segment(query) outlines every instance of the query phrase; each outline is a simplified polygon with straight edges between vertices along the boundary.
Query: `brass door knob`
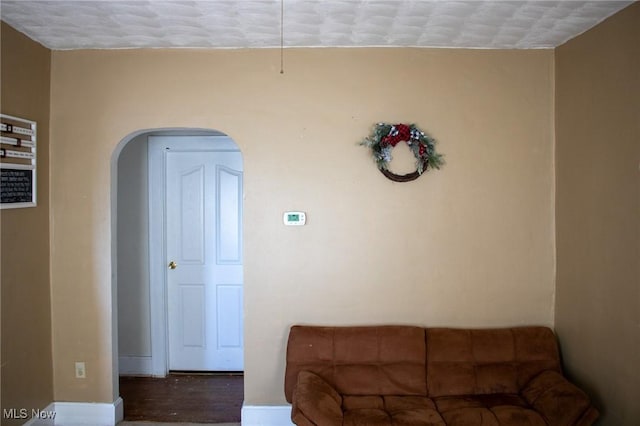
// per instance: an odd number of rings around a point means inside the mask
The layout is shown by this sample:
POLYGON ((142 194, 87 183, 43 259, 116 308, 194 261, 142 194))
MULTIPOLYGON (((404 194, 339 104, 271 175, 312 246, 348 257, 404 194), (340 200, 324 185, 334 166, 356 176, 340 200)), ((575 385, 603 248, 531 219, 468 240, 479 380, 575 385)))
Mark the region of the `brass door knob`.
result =
POLYGON ((178 265, 177 264, 175 261, 171 261, 168 265, 169 269, 176 269, 178 265))

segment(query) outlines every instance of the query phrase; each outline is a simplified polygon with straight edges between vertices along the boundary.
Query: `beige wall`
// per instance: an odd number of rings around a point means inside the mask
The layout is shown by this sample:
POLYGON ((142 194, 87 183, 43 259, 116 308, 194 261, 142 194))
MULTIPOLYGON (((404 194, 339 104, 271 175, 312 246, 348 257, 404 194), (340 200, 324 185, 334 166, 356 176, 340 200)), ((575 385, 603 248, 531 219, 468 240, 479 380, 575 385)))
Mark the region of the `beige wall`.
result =
POLYGON ((282 385, 286 329, 294 323, 356 324, 381 323, 475 326, 554 323, 553 51, 481 51, 430 49, 310 49, 285 51, 285 75, 280 75, 278 50, 175 51, 161 50, 115 51, 54 51, 52 75, 52 295, 54 334, 55 400, 113 401, 112 340, 110 161, 117 143, 136 130, 163 127, 213 128, 229 134, 241 147, 245 163, 245 282, 246 404, 283 404, 282 385), (448 164, 412 183, 396 184, 381 176, 360 141, 378 121, 414 122, 437 138, 448 164), (306 210, 309 224, 301 228, 283 227, 281 220, 283 210, 306 210), (86 360, 88 379, 73 379, 73 362, 86 360))
POLYGON ((640 52, 640 4, 636 3, 590 31, 558 48, 556 53, 557 167, 557 293, 556 324, 567 370, 576 380, 587 388, 603 412, 602 425, 631 425, 640 422, 640 327, 640 52))
MULTIPOLYGON (((32 41, 5 24, 1 22, 1 113, 37 121, 37 207, 31 208, 0 210, 1 253, 1 375, 1 408, 24 408, 28 410, 45 408, 53 399, 49 250, 49 122, 50 66, 51 54, 49 50, 32 41)), ((25 422, 2 419, 2 425, 19 424, 25 422)))

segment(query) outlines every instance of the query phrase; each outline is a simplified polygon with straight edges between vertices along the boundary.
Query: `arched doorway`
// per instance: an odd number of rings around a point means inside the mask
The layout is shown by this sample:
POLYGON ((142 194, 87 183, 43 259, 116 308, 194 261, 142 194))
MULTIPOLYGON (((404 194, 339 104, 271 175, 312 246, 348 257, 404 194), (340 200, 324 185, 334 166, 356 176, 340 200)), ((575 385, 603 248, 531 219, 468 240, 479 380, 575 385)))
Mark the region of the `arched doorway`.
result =
POLYGON ((206 371, 243 371, 242 305, 242 154, 233 140, 221 132, 197 129, 158 129, 135 132, 121 141, 112 157, 112 248, 113 284, 117 292, 117 325, 114 329, 114 342, 118 342, 118 349, 114 356, 114 389, 117 394, 119 374, 162 376, 173 370, 206 371), (172 269, 168 268, 169 255, 178 266, 172 269), (199 278, 194 278, 194 270, 200 268, 199 278), (176 278, 184 270, 188 276, 176 278), (176 340, 186 344, 175 345, 176 340))

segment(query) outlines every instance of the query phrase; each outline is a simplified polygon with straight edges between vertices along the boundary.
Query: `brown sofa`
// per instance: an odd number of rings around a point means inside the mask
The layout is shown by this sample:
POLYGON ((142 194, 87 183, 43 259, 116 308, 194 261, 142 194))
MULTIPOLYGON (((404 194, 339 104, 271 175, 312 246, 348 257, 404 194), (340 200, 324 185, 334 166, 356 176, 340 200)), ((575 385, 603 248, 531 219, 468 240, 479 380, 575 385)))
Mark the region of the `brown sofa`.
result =
POLYGON ((285 381, 285 396, 292 405, 292 421, 299 426, 336 426, 501 425, 591 425, 599 415, 587 395, 562 376, 556 339, 552 331, 545 327, 522 327, 499 329, 473 329, 425 328, 408 326, 332 327, 293 326, 290 331, 287 350, 285 381))

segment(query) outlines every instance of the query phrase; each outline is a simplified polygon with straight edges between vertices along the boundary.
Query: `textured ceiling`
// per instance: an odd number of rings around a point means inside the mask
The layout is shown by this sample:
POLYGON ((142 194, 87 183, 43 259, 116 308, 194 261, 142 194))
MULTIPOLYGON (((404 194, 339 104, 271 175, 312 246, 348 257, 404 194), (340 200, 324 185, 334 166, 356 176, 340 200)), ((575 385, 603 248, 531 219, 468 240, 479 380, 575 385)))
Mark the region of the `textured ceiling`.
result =
POLYGON ((52 49, 174 47, 203 48, 279 47, 281 42, 281 14, 283 10, 284 47, 327 47, 404 46, 508 49, 553 48, 587 30, 633 1, 460 1, 392 0, 282 0, 114 1, 10 1, 0 0, 0 18, 33 39, 52 49))

